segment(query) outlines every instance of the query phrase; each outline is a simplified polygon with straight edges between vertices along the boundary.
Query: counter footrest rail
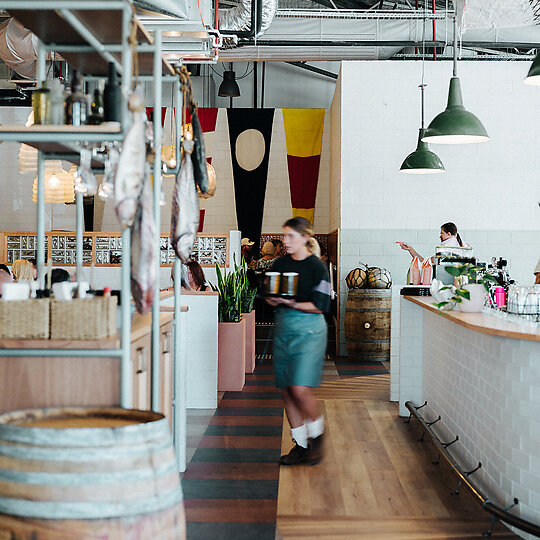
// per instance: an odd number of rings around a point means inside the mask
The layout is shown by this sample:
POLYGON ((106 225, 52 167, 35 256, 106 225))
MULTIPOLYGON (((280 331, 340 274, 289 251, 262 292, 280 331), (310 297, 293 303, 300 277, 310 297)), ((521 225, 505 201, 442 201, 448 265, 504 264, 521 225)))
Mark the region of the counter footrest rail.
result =
POLYGON ((509 510, 519 503, 518 499, 514 497, 512 505, 504 508, 496 504, 483 493, 469 477, 475 472, 481 468, 482 464, 480 462, 477 467, 470 471, 464 471, 448 451, 447 447, 457 441, 457 437, 451 444, 443 443, 433 431, 430 426, 417 411, 428 404, 425 401, 423 405, 417 407, 412 401, 408 401, 404 404, 409 411, 410 415, 408 422, 414 417, 423 429, 422 441, 425 433, 427 434, 435 446, 440 456, 442 456, 459 479, 458 487, 454 494, 458 495, 462 485, 467 486, 475 498, 481 505, 484 510, 491 514, 491 525, 489 530, 482 535, 486 536, 490 536, 494 525, 497 519, 509 525, 536 536, 540 538, 540 525, 528 521, 510 513, 509 510))

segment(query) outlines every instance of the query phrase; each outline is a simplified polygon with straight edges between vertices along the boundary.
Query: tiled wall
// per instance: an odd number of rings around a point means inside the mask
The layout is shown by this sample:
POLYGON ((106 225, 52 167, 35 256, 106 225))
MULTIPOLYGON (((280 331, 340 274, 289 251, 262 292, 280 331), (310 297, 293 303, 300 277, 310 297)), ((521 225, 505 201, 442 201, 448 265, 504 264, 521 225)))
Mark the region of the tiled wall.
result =
POLYGON ((341 73, 336 83, 336 88, 330 111, 331 133, 330 175, 329 212, 330 210, 329 230, 332 231, 341 227, 341 130, 341 73))
MULTIPOLYGON (((540 255, 540 184, 537 178, 540 156, 537 150, 540 144, 540 90, 521 83, 528 67, 520 63, 500 62, 458 62, 465 106, 480 118, 491 137, 491 142, 477 145, 432 145, 432 149, 442 158, 448 173, 440 175, 406 175, 398 172, 401 162, 415 148, 420 120, 420 97, 418 87, 421 75, 421 62, 371 62, 343 62, 340 78, 341 88, 341 174, 342 279, 360 261, 390 270, 395 284, 405 283, 410 256, 396 245, 396 240, 411 243, 422 255, 432 255, 437 244, 440 225, 448 220, 456 223, 465 241, 473 246, 475 255, 485 262, 493 256, 508 258, 510 275, 518 282, 529 283, 533 281, 532 271, 540 255)), ((451 71, 450 62, 426 62, 426 118, 428 122, 445 108, 451 71)), ((342 313, 346 302, 347 286, 342 282, 342 313)), ((341 353, 347 353, 342 333, 341 353)))
MULTIPOLYGON (((485 488, 486 493, 504 506, 517 496, 519 504, 515 511, 524 518, 536 523, 540 521, 540 391, 540 343, 506 338, 474 332, 424 310, 424 338, 423 399, 427 400, 430 420, 441 414, 442 420, 435 426, 442 441, 450 441, 458 434, 459 442, 452 446, 452 452, 465 469, 474 469, 480 460, 482 467, 474 476, 474 480, 485 488)), ((519 533, 524 539, 529 536, 519 533)))

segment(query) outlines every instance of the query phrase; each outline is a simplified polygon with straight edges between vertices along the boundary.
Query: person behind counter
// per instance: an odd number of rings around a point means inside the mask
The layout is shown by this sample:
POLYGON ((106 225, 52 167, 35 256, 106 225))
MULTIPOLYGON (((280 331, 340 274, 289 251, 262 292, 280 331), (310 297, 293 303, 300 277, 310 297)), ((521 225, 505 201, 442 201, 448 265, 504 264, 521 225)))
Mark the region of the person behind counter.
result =
MULTIPOLYGON (((469 245, 463 242, 458 232, 457 227, 453 222, 443 223, 441 227, 440 234, 441 246, 450 247, 470 247, 469 245)), ((411 257, 418 257, 422 261, 426 258, 421 255, 410 245, 406 243, 397 241, 397 245, 398 243, 402 249, 408 251, 411 255, 411 257)), ((430 257, 433 263, 434 257, 430 257)))
POLYGON ((206 278, 203 270, 200 264, 196 261, 191 261, 186 264, 187 270, 187 283, 186 283, 184 275, 182 277, 182 288, 186 290, 197 291, 205 291, 209 288, 206 283, 206 278))
POLYGON ((535 279, 535 284, 540 284, 540 258, 537 263, 536 267, 534 271, 535 279))
POLYGON ((275 317, 275 332, 273 346, 273 357, 276 386, 282 390, 286 412, 295 445, 289 453, 280 457, 280 464, 284 465, 309 464, 314 465, 321 460, 324 428, 324 419, 312 391, 312 387, 319 387, 327 343, 327 328, 324 315, 329 309, 331 288, 328 270, 318 258, 310 253, 311 237, 312 233, 309 220, 298 217, 287 220, 283 226, 284 234, 284 245, 288 254, 275 260, 270 270, 281 273, 294 272, 299 273, 298 280, 297 299, 293 300, 280 297, 268 298, 267 302, 273 306, 277 306, 275 317))
POLYGON ((262 257, 256 262, 255 269, 256 272, 261 272, 269 269, 272 265, 275 258, 275 248, 272 242, 266 241, 263 246, 261 252, 262 257))

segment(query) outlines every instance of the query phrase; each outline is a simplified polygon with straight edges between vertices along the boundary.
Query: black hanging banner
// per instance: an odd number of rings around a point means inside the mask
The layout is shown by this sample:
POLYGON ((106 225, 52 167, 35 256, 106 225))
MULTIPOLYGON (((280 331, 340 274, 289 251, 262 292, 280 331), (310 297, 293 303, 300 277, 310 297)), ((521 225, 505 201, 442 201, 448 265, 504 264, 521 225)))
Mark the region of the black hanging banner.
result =
POLYGON ((254 248, 254 255, 258 253, 263 217, 268 170, 270 147, 274 113, 274 109, 232 109, 227 109, 232 164, 235 190, 236 210, 238 227, 242 234, 242 238, 246 237, 255 242, 254 248))

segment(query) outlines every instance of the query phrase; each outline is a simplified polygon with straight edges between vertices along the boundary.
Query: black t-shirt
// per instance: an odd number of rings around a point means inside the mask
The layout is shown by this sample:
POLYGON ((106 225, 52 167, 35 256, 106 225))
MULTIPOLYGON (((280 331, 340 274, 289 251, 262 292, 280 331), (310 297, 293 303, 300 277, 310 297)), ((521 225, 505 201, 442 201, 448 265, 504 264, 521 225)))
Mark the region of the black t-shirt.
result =
POLYGON ((312 302, 318 309, 324 313, 328 312, 330 306, 331 288, 328 270, 322 261, 317 257, 312 255, 301 261, 294 260, 290 255, 285 255, 275 260, 270 270, 271 271, 283 273, 288 272, 295 272, 299 273, 297 295, 297 301, 312 302))

